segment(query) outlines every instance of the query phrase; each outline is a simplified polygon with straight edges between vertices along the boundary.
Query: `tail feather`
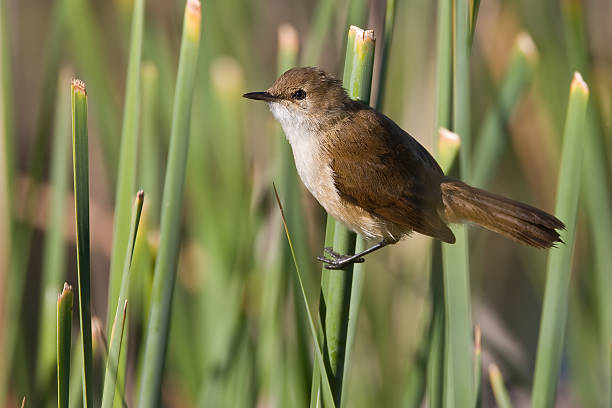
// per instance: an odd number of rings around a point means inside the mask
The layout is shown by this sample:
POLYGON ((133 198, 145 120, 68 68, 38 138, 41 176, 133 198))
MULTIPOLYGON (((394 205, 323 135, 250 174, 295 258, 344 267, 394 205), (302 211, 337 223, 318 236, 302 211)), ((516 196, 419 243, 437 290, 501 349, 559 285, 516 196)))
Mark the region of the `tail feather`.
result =
POLYGON ((559 234, 556 230, 565 228, 564 224, 555 217, 534 207, 472 187, 458 180, 447 179, 441 183, 441 188, 446 217, 449 222, 471 222, 521 243, 540 248, 549 248, 555 246, 555 242, 562 242, 559 234))

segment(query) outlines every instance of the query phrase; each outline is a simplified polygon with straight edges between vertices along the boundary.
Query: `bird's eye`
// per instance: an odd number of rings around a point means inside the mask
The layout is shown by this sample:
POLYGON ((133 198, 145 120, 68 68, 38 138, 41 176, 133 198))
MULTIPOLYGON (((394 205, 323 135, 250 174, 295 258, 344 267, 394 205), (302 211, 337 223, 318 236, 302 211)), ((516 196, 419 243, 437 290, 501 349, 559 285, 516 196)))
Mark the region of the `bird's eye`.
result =
POLYGON ((301 100, 305 98, 306 97, 306 93, 304 90, 300 89, 299 89, 293 93, 292 98, 297 100, 301 100))

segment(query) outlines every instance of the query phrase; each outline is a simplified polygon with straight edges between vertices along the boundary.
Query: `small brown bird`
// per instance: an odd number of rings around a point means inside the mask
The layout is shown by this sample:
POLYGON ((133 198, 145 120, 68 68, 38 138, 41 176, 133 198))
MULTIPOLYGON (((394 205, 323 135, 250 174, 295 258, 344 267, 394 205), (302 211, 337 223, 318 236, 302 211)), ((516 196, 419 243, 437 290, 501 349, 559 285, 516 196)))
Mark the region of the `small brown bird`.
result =
POLYGON ((424 147, 389 118, 364 104, 350 99, 338 80, 321 70, 314 68, 293 68, 281 75, 267 91, 247 93, 243 97, 267 102, 275 118, 279 121, 292 148, 296 167, 302 182, 328 213, 352 230, 371 240, 378 240, 377 244, 356 255, 337 254, 330 248, 324 249, 332 258, 318 257, 330 269, 339 269, 351 263, 364 261, 363 256, 389 244, 395 243, 413 231, 433 237, 447 243, 455 243, 455 236, 446 224, 450 223, 471 222, 521 243, 540 248, 548 248, 561 241, 557 229, 564 229, 564 224, 552 215, 531 206, 478 189, 445 175, 435 160, 424 147))

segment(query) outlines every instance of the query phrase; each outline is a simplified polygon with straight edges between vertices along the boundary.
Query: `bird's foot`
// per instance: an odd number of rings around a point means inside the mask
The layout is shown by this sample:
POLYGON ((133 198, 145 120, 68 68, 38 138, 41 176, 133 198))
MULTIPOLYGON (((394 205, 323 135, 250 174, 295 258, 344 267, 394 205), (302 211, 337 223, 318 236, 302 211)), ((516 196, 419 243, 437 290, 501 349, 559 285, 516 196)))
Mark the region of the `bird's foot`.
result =
POLYGON ((363 263, 366 259, 359 257, 355 257, 355 255, 343 255, 336 252, 330 247, 324 248, 324 252, 328 254, 330 258, 323 256, 317 256, 317 259, 325 264, 325 268, 332 270, 341 269, 348 265, 356 263, 363 263))

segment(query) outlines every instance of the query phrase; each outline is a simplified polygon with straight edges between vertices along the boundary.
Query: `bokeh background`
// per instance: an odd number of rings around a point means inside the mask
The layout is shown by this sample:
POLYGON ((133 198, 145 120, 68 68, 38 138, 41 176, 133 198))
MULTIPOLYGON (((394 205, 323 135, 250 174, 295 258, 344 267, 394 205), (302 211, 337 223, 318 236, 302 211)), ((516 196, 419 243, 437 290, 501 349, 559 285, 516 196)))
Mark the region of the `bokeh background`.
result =
MULTIPOLYGON (((374 29, 377 39, 376 79, 382 53, 386 1, 225 0, 202 3, 202 33, 192 113, 179 262, 162 396, 164 406, 308 406, 312 368, 312 347, 272 185, 282 179, 280 158, 286 142, 265 106, 240 98, 243 92, 265 90, 278 75, 279 26, 286 43, 299 45, 296 65, 314 65, 341 76, 348 24, 374 29)), ((13 228, 0 223, 0 292, 3 399, 0 405, 15 406, 27 395, 27 406, 55 405, 54 361, 42 358, 44 343, 55 339, 44 330, 45 296, 57 296, 64 280, 76 287, 76 262, 69 126, 62 128, 56 119, 69 114, 69 77, 76 76, 87 82, 89 105, 92 269, 92 311, 102 329, 94 333, 94 351, 100 371, 103 367, 108 278, 112 247, 114 203, 132 9, 131 0, 96 2, 88 0, 2 0, 3 137, 8 184, 2 202, 9 206, 13 228), (57 250, 48 249, 54 219, 56 235, 57 250), (59 185, 60 211, 52 211, 53 196, 59 185), (54 167, 67 178, 63 184, 53 182, 54 167), (61 273, 48 277, 52 262, 61 273), (50 262, 50 250, 60 258, 50 262)), ((481 139, 492 136, 500 141, 500 154, 480 172, 476 185, 553 212, 569 87, 573 71, 579 69, 591 88, 590 127, 584 134, 598 139, 597 157, 584 156, 604 167, 603 179, 584 177, 579 212, 564 357, 559 381, 558 407, 601 407, 606 386, 601 334, 603 283, 595 269, 604 267, 612 280, 612 266, 598 248, 612 248, 612 242, 594 242, 612 228, 588 211, 587 190, 602 197, 599 213, 609 213, 612 136, 612 5, 608 0, 483 0, 480 6, 470 62, 472 139, 475 152, 481 139), (518 53, 528 62, 518 74, 510 69, 518 53)), ((415 374, 423 365, 422 349, 430 319, 430 241, 417 235, 369 256, 346 400, 347 406, 408 406, 415 374)), ((515 406, 529 406, 548 251, 525 247, 480 229, 470 228, 470 267, 473 321, 482 329, 484 407, 494 405, 485 367, 498 363, 515 406)), ((136 184, 145 188, 145 208, 136 252, 127 348, 128 372, 124 397, 130 407, 135 402, 158 232, 160 204, 169 135, 184 2, 149 0, 146 4, 142 60, 143 94, 136 184)), ((397 1, 394 29, 388 44, 388 67, 381 110, 431 150, 437 137, 435 125, 436 2, 427 0, 397 1)), ((301 225, 294 238, 310 304, 315 310, 319 303, 321 266, 314 260, 324 245, 325 213, 301 186, 301 210, 289 224, 301 225)), ((372 94, 375 99, 383 87, 375 80, 372 94)))

